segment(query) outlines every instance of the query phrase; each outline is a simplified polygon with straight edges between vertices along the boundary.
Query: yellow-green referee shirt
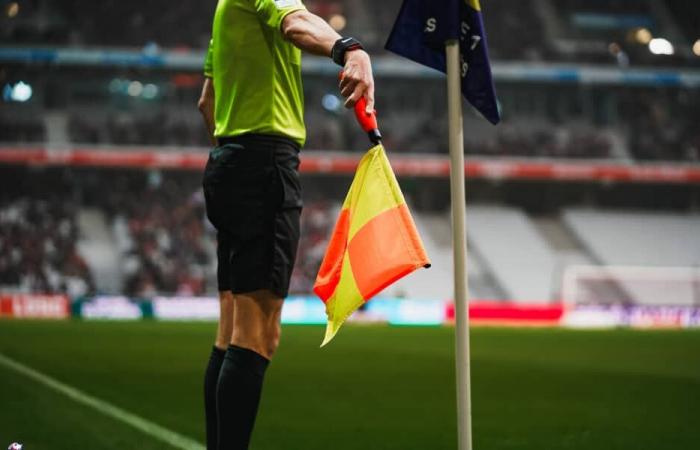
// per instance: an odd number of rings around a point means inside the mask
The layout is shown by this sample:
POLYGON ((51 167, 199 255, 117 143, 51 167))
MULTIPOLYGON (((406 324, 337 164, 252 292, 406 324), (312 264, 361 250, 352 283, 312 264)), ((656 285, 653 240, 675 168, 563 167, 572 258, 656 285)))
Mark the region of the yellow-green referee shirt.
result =
POLYGON ((219 0, 213 21, 212 36, 204 66, 204 75, 213 78, 215 94, 215 137, 227 137, 250 133, 270 134, 288 137, 303 146, 306 134, 303 118, 303 91, 301 77, 301 51, 284 39, 281 30, 282 19, 288 14, 305 8, 300 0, 219 0))

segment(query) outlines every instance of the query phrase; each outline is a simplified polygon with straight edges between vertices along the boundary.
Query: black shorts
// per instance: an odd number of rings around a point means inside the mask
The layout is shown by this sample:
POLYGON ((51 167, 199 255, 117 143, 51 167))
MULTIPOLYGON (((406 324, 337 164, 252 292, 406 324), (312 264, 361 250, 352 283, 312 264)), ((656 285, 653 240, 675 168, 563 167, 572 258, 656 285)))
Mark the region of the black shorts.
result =
POLYGON ((283 137, 253 134, 219 139, 219 146, 210 152, 203 179, 207 216, 217 230, 217 248, 218 264, 217 275, 219 291, 231 291, 235 293, 246 293, 266 288, 281 297, 287 296, 300 235, 300 216, 302 207, 301 190, 298 172, 299 162, 299 146, 293 141, 283 137))

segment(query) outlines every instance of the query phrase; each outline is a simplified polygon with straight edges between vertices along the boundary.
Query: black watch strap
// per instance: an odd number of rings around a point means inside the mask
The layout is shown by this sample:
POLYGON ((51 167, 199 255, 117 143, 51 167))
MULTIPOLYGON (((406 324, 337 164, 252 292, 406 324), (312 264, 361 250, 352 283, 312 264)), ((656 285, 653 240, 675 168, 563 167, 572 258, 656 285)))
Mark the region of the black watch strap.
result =
POLYGON ((345 37, 337 40, 332 48, 331 57, 334 62, 343 68, 345 64, 345 56, 346 52, 350 51, 364 48, 360 42, 356 39, 351 37, 345 37))

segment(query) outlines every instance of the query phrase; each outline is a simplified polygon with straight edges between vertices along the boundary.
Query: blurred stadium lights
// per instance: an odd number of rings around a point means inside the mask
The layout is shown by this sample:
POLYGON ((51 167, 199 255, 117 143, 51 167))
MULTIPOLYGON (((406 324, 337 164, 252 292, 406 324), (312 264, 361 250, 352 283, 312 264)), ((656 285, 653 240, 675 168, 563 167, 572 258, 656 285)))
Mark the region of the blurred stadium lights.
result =
POLYGON ((141 82, 137 81, 132 81, 129 85, 127 91, 130 96, 135 97, 140 97, 143 92, 143 85, 141 82))
POLYGON ((693 49, 693 53, 697 56, 700 56, 700 39, 696 40, 692 48, 693 49))
POLYGON ((143 54, 149 56, 157 56, 160 52, 160 47, 157 43, 153 42, 148 42, 143 48, 143 54))
POLYGON ((345 28, 347 21, 345 17, 341 14, 335 14, 330 17, 328 22, 334 30, 339 31, 343 30, 345 28))
POLYGON ((642 45, 648 45, 653 38, 652 33, 646 28, 641 27, 637 29, 634 33, 634 38, 636 42, 642 45))
POLYGON ((111 80, 108 86, 109 92, 114 95, 118 95, 134 97, 134 98, 139 97, 145 100, 152 100, 157 98, 160 93, 160 88, 155 84, 151 83, 143 84, 141 81, 116 78, 111 80))
POLYGON ((324 109, 331 112, 337 112, 340 108, 342 104, 341 100, 337 96, 333 94, 327 94, 322 97, 321 103, 324 109))
POLYGON ((121 79, 116 78, 112 80, 111 80, 108 87, 110 92, 111 93, 115 94, 119 93, 123 91, 123 86, 125 81, 121 79))
POLYGON ((144 86, 142 93, 143 98, 148 100, 155 99, 159 93, 159 89, 155 84, 149 83, 144 86))
POLYGON ((673 44, 665 38, 654 38, 649 41, 649 49, 652 54, 659 55, 674 55, 675 51, 673 44))
POLYGON ((7 5, 6 9, 6 13, 8 18, 13 18, 17 16, 19 12, 20 8, 18 3, 16 2, 11 2, 7 5))
POLYGON ((22 103, 30 100, 33 94, 33 90, 31 86, 23 81, 19 81, 15 85, 7 83, 3 89, 3 100, 9 102, 18 102, 22 103))
MULTIPOLYGON (((30 64, 45 63, 55 66, 67 66, 153 68, 183 71, 174 73, 171 77, 171 83, 178 88, 201 86, 201 66, 204 56, 204 51, 182 51, 162 50, 159 55, 146 57, 141 50, 115 49, 94 49, 59 47, 5 47, 0 45, 0 63, 30 64)), ((700 71, 692 68, 677 68, 661 70, 653 67, 635 67, 622 72, 616 67, 599 64, 582 64, 578 65, 560 62, 528 62, 503 60, 494 62, 492 67, 496 81, 530 83, 535 82, 560 83, 583 82, 587 84, 669 86, 695 87, 700 85, 700 71)), ((379 55, 374 60, 375 75, 382 76, 423 79, 440 77, 439 72, 390 56, 379 55)), ((310 56, 304 58, 302 69, 304 74, 337 76, 337 67, 327 58, 310 56)))

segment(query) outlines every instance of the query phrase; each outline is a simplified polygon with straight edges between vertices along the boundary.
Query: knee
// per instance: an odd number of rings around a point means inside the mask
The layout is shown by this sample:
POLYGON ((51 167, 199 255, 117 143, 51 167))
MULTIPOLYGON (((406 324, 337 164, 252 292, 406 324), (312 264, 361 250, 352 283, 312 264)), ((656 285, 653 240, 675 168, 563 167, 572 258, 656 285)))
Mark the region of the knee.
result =
POLYGON ((271 360, 277 349, 279 344, 281 334, 279 325, 267 327, 263 326, 253 327, 242 327, 234 328, 232 343, 241 347, 250 349, 270 360, 271 360))
POLYGON ((274 297, 266 292, 258 292, 251 294, 242 294, 235 297, 235 309, 232 344, 251 349, 270 360, 279 346, 281 330, 280 322, 282 305, 282 300, 274 297))
POLYGON ((264 340, 265 341, 263 345, 265 349, 266 354, 262 355, 271 360, 279 345, 281 334, 280 326, 278 325, 268 332, 264 340))

